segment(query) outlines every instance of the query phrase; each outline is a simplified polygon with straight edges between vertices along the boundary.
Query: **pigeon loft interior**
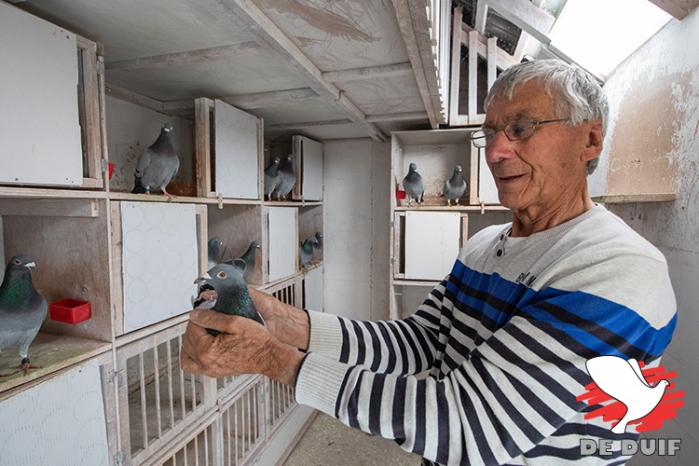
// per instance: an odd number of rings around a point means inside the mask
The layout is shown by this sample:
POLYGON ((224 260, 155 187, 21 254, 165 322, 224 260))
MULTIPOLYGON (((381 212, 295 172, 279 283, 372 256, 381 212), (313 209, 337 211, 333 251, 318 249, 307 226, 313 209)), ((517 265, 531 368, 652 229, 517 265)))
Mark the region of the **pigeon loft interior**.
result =
MULTIPOLYGON (((699 288, 684 277, 695 277, 699 268, 696 171, 699 56, 689 44, 699 44, 699 1, 604 0, 344 0, 335 2, 250 0, 151 0, 147 2, 95 0, 0 0, 0 280, 9 284, 0 290, 0 446, 0 464, 223 466, 313 464, 296 447, 316 418, 316 411, 296 403, 293 388, 258 375, 212 378, 187 374, 180 367, 181 343, 201 279, 216 264, 245 262, 244 282, 292 306, 374 321, 409 317, 448 273, 466 241, 487 227, 511 222, 513 213, 502 205, 483 149, 470 139, 485 121, 484 99, 499 73, 525 60, 554 57, 586 69, 608 94, 610 112, 600 164, 588 178, 589 194, 659 249, 666 257, 680 307, 692 309, 699 300, 699 288), (36 305, 11 305, 27 318, 16 320, 6 307, 15 278, 41 296, 36 305), (598 14, 577 33, 565 14, 581 3, 598 14), (43 302, 85 306, 38 320, 44 311, 43 302), (38 330, 25 356, 14 339, 38 330), (582 51, 563 45, 564 29, 575 38, 582 51), (594 60, 624 48, 628 50, 608 62, 594 60), (613 2, 629 17, 611 14, 613 2), (601 21, 616 16, 605 33, 601 21)), ((694 384, 697 326, 686 316, 668 360, 677 364, 689 392, 694 384)), ((670 436, 682 437, 687 459, 699 456, 699 412, 690 401, 670 436)), ((359 456, 359 447, 342 453, 358 463, 379 463, 359 456)), ((333 465, 326 441, 322 462, 333 465)))

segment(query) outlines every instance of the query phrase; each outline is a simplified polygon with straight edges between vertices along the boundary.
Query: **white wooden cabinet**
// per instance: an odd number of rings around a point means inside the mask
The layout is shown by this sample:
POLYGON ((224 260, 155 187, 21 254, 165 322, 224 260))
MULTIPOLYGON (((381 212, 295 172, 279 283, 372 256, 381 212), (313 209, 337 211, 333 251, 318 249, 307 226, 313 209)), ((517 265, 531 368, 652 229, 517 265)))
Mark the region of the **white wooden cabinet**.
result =
POLYGON ((323 199, 323 152, 321 143, 303 136, 293 136, 292 141, 292 152, 294 156, 295 173, 297 174, 297 182, 293 191, 293 199, 297 200, 314 201, 318 201, 323 199))
POLYGON ((268 242, 268 281, 273 282, 295 274, 298 270, 299 243, 298 234, 298 209, 294 207, 265 207, 268 242))

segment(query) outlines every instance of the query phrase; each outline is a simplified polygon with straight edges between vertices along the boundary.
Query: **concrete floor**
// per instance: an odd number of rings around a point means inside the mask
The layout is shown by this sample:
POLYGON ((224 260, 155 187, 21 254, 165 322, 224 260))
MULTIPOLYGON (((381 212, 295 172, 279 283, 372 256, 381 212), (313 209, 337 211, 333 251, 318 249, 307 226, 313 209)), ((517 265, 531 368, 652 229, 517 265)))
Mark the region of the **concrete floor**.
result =
POLYGON ((285 462, 284 466, 372 466, 376 465, 389 466, 419 466, 421 461, 419 456, 403 451, 394 441, 372 436, 358 430, 347 427, 332 417, 319 413, 285 462))

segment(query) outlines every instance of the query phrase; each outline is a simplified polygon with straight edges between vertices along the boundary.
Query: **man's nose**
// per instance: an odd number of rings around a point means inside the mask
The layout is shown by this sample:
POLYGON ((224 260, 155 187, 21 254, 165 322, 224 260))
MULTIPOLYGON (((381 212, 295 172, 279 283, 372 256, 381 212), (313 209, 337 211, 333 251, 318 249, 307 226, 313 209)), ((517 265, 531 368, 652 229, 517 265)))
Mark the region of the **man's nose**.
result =
POLYGON ((506 159, 510 159, 515 157, 515 143, 509 140, 502 130, 494 134, 491 140, 485 149, 486 161, 490 164, 494 164, 506 159))

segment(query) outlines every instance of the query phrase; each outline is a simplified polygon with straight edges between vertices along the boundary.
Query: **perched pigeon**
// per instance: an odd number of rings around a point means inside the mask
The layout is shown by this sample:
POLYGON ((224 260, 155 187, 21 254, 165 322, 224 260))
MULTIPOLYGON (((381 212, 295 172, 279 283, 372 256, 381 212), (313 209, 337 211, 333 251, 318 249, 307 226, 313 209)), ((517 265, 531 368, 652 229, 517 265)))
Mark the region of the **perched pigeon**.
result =
POLYGON ((276 196, 277 200, 287 199, 293 188, 296 182, 296 176, 293 169, 293 155, 288 155, 284 162, 280 168, 280 179, 278 184, 273 193, 273 196, 276 196))
POLYGON ((451 206, 451 201, 456 201, 456 205, 459 205, 460 198, 464 195, 467 185, 462 175, 462 169, 461 165, 456 165, 451 178, 445 182, 443 189, 443 193, 447 200, 449 206, 451 206))
POLYGON ((416 171, 417 167, 415 163, 410 163, 408 173, 403 180, 403 186, 406 192, 408 199, 408 206, 412 205, 412 200, 415 199, 419 206, 424 200, 424 187, 421 175, 416 171))
MULTIPOLYGON (((264 325, 264 321, 256 309, 248 291, 243 275, 245 268, 245 263, 240 259, 236 259, 233 264, 224 263, 216 265, 194 282, 199 285, 199 298, 193 302, 195 308, 208 308, 225 314, 241 316, 252 319, 264 325), (207 301, 201 296, 208 291, 215 292, 215 298, 207 301)), ((211 335, 215 336, 220 333, 213 329, 206 329, 211 335)))
POLYGON ((267 200, 271 200, 271 196, 273 192, 277 187, 281 179, 281 175, 279 172, 281 161, 280 157, 275 157, 274 162, 265 169, 264 174, 264 194, 267 200))
POLYGON ((172 196, 166 191, 166 187, 175 176, 179 168, 180 162, 173 145, 171 133, 172 129, 171 125, 165 124, 162 128, 159 136, 156 141, 143 152, 139 159, 135 174, 135 186, 132 193, 149 193, 152 191, 160 189, 168 198, 172 196))
POLYGON ((313 236, 304 240, 299 250, 300 258, 300 263, 303 268, 313 259, 314 252, 314 248, 318 241, 314 236, 313 236))
POLYGON ((223 248, 224 246, 223 241, 218 237, 211 237, 208 242, 208 267, 211 268, 215 265, 222 262, 224 250, 223 248))
POLYGON ((21 364, 16 368, 27 373, 29 369, 38 368, 31 365, 28 355, 29 346, 35 338, 47 314, 48 306, 46 301, 33 287, 30 269, 36 267, 34 260, 25 255, 18 255, 11 258, 6 268, 4 278, 0 288, 0 350, 18 346, 21 359, 21 364))
POLYGON ((319 257, 322 253, 322 240, 323 236, 320 232, 316 232, 314 236, 315 240, 316 240, 314 244, 314 258, 319 257))
POLYGON ((256 250, 261 248, 257 241, 252 241, 248 248, 245 252, 240 258, 244 261, 246 265, 243 276, 246 281, 250 274, 254 271, 256 262, 256 250))

